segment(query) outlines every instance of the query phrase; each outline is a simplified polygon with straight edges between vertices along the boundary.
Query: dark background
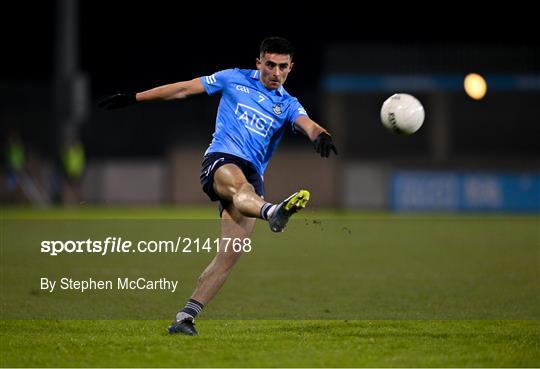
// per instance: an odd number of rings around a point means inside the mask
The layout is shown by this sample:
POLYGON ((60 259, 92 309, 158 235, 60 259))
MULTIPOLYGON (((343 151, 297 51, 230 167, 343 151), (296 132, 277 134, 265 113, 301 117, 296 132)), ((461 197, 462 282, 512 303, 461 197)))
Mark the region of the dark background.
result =
MULTIPOLYGON (((162 84, 189 79, 231 67, 251 68, 254 64, 260 41, 266 36, 277 35, 289 38, 297 47, 294 70, 285 86, 291 93, 299 96, 313 118, 325 125, 320 80, 329 67, 323 63, 328 45, 349 44, 358 49, 374 47, 415 47, 424 50, 444 48, 455 54, 464 48, 491 47, 502 50, 502 58, 465 57, 441 66, 422 59, 416 72, 459 72, 475 68, 482 72, 515 73, 538 73, 540 67, 535 12, 527 8, 501 9, 479 5, 439 4, 414 8, 411 4, 333 4, 241 3, 187 5, 178 1, 129 2, 125 1, 83 1, 79 4, 79 68, 89 78, 90 96, 90 113, 80 129, 89 159, 119 156, 161 156, 173 145, 193 145, 205 147, 210 139, 217 102, 207 97, 196 97, 187 105, 163 103, 110 113, 95 109, 97 100, 117 91, 139 91, 162 84), (511 53, 515 49, 528 51, 527 60, 511 53)), ((4 6, 3 49, 0 92, 3 136, 15 125, 26 141, 44 156, 55 155, 52 88, 55 71, 55 28, 58 24, 57 3, 53 1, 33 2, 24 1, 4 6)), ((381 62, 361 53, 348 60, 367 72, 390 73, 402 70, 405 66, 398 56, 381 62)), ((537 95, 524 98, 514 96, 509 99, 499 96, 496 105, 506 101, 535 103, 537 95)), ((300 136, 285 141, 285 145, 303 142, 300 136)), ((472 139, 464 137, 462 146, 472 139)), ((468 136, 465 130, 457 135, 468 136)))
MULTIPOLYGON (((313 83, 321 69, 321 53, 325 43, 350 42, 365 44, 398 44, 442 45, 467 44, 526 45, 538 47, 536 12, 530 8, 500 9, 479 5, 441 5, 434 8, 404 5, 376 4, 351 4, 347 6, 323 4, 318 8, 311 4, 270 4, 266 7, 256 3, 241 5, 230 4, 223 10, 213 4, 198 6, 178 1, 129 2, 125 1, 83 1, 79 5, 80 35, 80 61, 82 69, 88 72, 97 91, 128 85, 139 86, 176 76, 181 79, 213 71, 218 66, 252 66, 262 37, 276 35, 287 37, 297 45, 296 62, 301 68, 295 77, 295 83, 313 83)), ((4 5, 3 30, 4 67, 0 71, 2 80, 48 81, 53 71, 54 33, 57 22, 57 3, 51 0, 36 2, 25 1, 4 5)))

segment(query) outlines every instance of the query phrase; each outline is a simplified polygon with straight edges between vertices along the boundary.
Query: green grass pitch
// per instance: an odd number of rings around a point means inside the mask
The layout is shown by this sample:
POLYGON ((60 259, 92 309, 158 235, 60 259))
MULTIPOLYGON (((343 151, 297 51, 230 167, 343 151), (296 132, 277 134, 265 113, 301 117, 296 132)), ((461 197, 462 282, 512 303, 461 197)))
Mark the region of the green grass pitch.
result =
POLYGON ((305 210, 281 235, 272 234, 263 222, 258 223, 253 239, 254 251, 243 256, 220 293, 197 321, 200 337, 171 336, 165 331, 174 313, 191 291, 198 275, 213 254, 181 255, 149 255, 124 257, 50 256, 34 254, 35 239, 58 230, 64 220, 79 219, 81 223, 71 223, 65 234, 81 235, 93 220, 129 219, 124 228, 125 234, 135 237, 168 237, 184 227, 192 231, 213 229, 214 224, 203 220, 215 218, 215 210, 207 208, 99 208, 37 210, 18 208, 2 208, 0 360, 3 367, 540 367, 540 220, 539 216, 473 215, 402 215, 305 210), (94 293, 83 296, 71 293, 48 295, 31 287, 38 276, 57 273, 109 275, 113 272, 136 276, 143 266, 147 276, 178 276, 181 286, 176 293, 129 293, 105 295, 94 293), (172 220, 182 220, 156 229, 156 222, 166 223, 172 220), (184 219, 199 219, 185 224, 184 219), (33 231, 23 235, 25 227, 33 231))

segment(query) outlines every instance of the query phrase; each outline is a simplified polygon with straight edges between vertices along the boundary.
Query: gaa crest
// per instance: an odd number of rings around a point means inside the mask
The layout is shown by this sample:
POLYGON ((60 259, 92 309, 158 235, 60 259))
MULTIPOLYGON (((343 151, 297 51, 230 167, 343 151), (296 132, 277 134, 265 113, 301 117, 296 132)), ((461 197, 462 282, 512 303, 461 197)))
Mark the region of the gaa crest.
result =
POLYGON ((273 111, 276 115, 280 115, 282 112, 282 104, 278 103, 273 106, 273 111))

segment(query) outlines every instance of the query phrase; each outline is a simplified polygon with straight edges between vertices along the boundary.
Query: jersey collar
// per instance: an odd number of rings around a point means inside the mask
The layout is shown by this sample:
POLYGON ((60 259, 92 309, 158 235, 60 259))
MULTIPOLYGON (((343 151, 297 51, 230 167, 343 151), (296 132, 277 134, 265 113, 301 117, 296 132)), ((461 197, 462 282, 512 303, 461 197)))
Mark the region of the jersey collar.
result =
POLYGON ((283 92, 284 90, 283 86, 280 86, 280 88, 276 90, 270 90, 265 87, 260 80, 260 75, 259 70, 253 70, 251 74, 251 78, 257 80, 261 86, 265 88, 267 91, 276 93, 277 95, 282 96, 283 96, 283 92))

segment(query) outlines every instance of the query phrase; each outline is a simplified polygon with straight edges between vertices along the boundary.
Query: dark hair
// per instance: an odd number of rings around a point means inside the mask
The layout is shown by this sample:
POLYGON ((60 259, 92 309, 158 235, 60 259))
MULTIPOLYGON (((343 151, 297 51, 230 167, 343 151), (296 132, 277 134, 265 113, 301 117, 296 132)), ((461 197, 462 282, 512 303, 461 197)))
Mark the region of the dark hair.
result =
POLYGON ((294 47, 292 43, 286 39, 281 37, 268 37, 263 40, 260 46, 260 54, 263 55, 266 53, 272 53, 284 55, 290 55, 292 59, 294 52, 294 47))

